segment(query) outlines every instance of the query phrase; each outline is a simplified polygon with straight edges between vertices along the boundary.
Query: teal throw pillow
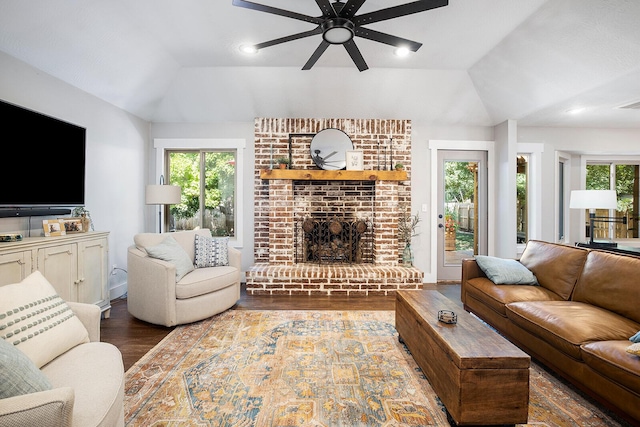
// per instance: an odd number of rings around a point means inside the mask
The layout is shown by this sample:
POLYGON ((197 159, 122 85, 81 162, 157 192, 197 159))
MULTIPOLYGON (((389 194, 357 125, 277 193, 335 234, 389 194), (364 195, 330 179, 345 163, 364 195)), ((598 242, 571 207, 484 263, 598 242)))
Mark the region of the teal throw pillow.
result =
POLYGON ((26 355, 12 344, 8 342, 4 339, 0 338, 0 399, 12 397, 41 391, 50 390, 52 386, 46 377, 26 355))
POLYGON ((496 284, 538 285, 538 282, 534 274, 518 261, 513 259, 507 259, 481 255, 476 255, 475 258, 478 265, 491 281, 496 284))
POLYGON ((180 281, 186 274, 194 270, 194 266, 188 254, 177 242, 172 236, 168 236, 162 243, 154 246, 146 247, 145 249, 149 256, 155 258, 164 260, 173 264, 176 269, 176 282, 180 281))
POLYGON ((229 266, 228 250, 229 237, 210 237, 197 234, 195 236, 195 267, 197 268, 223 266, 229 266))
POLYGON ((635 343, 640 343, 640 331, 639 331, 631 337, 630 336, 629 340, 635 343))

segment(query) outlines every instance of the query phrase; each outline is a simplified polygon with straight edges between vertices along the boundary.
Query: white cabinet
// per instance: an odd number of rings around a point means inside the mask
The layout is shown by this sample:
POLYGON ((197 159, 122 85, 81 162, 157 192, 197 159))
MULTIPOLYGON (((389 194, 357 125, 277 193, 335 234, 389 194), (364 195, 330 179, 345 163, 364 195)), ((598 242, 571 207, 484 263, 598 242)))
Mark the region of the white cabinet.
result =
POLYGON ((36 270, 40 271, 54 287, 60 296, 65 300, 95 304, 99 306, 107 319, 110 312, 110 304, 108 284, 108 232, 88 232, 52 237, 25 238, 21 241, 0 244, 0 286, 18 282, 36 270))
MULTIPOLYGON (((0 285, 18 282, 20 281, 33 271, 32 268, 32 254, 30 250, 23 251, 19 250, 14 252, 10 251, 5 253, 5 251, 0 252, 0 285)), ((0 248, 5 248, 6 243, 2 243, 0 248)))

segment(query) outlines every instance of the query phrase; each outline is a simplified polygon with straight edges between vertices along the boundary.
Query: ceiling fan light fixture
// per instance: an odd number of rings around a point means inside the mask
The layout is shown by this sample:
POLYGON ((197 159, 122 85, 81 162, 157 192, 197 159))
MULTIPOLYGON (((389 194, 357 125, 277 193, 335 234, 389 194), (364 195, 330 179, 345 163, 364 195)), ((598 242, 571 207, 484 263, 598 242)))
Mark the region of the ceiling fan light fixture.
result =
POLYGON ((240 46, 239 49, 242 53, 249 54, 254 54, 258 52, 258 49, 253 45, 244 44, 240 46))
POLYGON ((330 44, 343 44, 351 40, 355 34, 355 25, 350 20, 343 18, 337 18, 333 19, 329 19, 322 24, 323 35, 323 39, 330 44))
POLYGON ((409 55, 410 51, 407 47, 399 47, 394 50, 394 54, 399 57, 405 57, 409 55))

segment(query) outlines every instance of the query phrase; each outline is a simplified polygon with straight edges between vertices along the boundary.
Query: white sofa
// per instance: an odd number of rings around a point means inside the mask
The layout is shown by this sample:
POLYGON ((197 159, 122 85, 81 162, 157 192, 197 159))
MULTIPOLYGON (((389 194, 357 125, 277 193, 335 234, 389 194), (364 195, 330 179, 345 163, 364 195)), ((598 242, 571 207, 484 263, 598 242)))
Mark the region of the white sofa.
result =
POLYGON ((198 321, 212 316, 232 307, 240 299, 241 261, 241 254, 239 250, 227 246, 228 254, 228 265, 222 266, 193 268, 182 277, 176 277, 177 263, 149 256, 147 249, 156 247, 164 242, 170 235, 186 253, 192 265, 196 262, 195 241, 196 235, 212 239, 210 230, 206 229, 193 230, 165 233, 141 233, 134 236, 134 245, 129 247, 127 260, 128 282, 127 301, 129 313, 140 320, 168 327, 198 321))
POLYGON ((108 343, 100 342, 100 309, 97 305, 71 302, 66 303, 87 330, 89 341, 76 345, 40 368, 51 384, 52 389, 0 399, 0 426, 9 426, 13 427, 50 426, 63 427, 124 426, 123 400, 124 396, 124 370, 121 352, 116 347, 108 343))

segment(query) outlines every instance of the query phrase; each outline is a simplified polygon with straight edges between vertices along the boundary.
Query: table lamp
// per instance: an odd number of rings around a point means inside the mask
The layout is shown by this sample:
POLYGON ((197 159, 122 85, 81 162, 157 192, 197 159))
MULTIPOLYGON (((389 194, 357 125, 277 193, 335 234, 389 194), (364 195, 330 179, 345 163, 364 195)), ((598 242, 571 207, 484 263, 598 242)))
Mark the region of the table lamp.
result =
MULTIPOLYGON (((570 209, 589 209, 589 222, 590 238, 589 245, 594 247, 594 222, 597 220, 604 222, 618 222, 618 218, 602 217, 596 217, 595 209, 607 209, 609 210, 617 208, 617 198, 616 191, 612 190, 572 190, 570 200, 570 209)), ((615 243, 608 243, 607 246, 615 246, 615 243)))

